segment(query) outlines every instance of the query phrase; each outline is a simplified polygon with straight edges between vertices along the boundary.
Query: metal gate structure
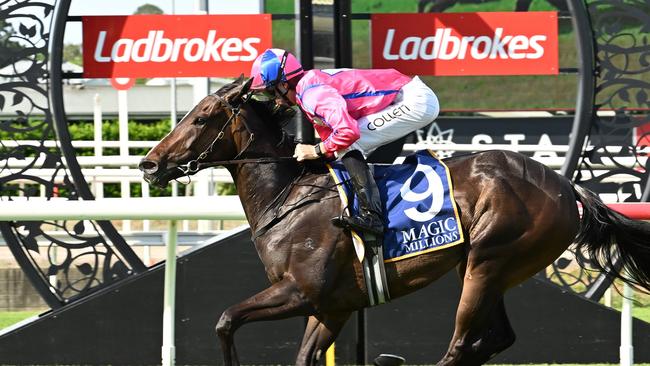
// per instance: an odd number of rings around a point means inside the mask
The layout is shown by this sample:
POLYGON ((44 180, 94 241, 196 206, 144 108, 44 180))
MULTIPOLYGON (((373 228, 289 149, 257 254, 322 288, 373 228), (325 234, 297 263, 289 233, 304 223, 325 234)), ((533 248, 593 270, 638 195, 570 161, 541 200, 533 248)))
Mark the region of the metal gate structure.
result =
MULTIPOLYGON (((577 95, 569 151, 561 171, 566 176, 599 192, 617 193, 624 201, 649 201, 648 162, 639 158, 647 155, 646 145, 650 145, 650 132, 644 132, 643 126, 650 123, 650 2, 638 0, 568 0, 579 58, 575 71, 578 76, 577 95), (598 177, 593 174, 604 160, 612 160, 616 166, 598 177), (630 178, 622 183, 608 181, 613 175, 630 178), (621 151, 610 151, 614 138, 621 151)), ((0 133, 9 134, 20 132, 28 134, 34 142, 18 146, 0 146, 0 199, 6 200, 13 195, 36 196, 43 191, 48 199, 92 200, 93 196, 77 162, 64 110, 62 84, 65 77, 61 69, 64 32, 68 21, 80 21, 68 16, 71 0, 47 0, 31 1, 5 0, 0 2, 0 56, 12 65, 10 74, 0 75, 5 81, 0 84, 0 112, 16 116, 0 122, 0 133), (33 168, 52 171, 51 179, 45 180, 28 173, 33 168), (54 139, 59 141, 57 148, 46 147, 44 141, 54 139), (20 162, 21 169, 8 169, 10 163, 20 162), (63 181, 56 180, 59 172, 65 172, 63 181)), ((147 269, 110 222, 88 220, 72 225, 65 222, 0 222, 0 230, 17 261, 45 302, 53 309, 61 308, 106 287, 143 272, 147 269), (47 232, 55 227, 68 233, 66 239, 49 237, 47 232), (46 251, 37 245, 37 238, 51 242, 46 251), (49 277, 56 276, 55 284, 49 277)), ((567 270, 574 259, 560 258, 548 272, 537 275, 574 291, 581 284, 580 295, 598 301, 612 280, 585 270, 578 275, 567 270)), ((352 67, 351 20, 369 18, 368 14, 351 14, 349 0, 334 0, 335 67, 352 67)), ((313 52, 311 44, 311 1, 300 0, 296 15, 283 17, 297 19, 301 23, 300 54, 305 67, 313 66, 313 52)), ((575 253, 577 262, 587 261, 579 253, 575 253)), ((308 139, 310 132, 303 129, 301 133, 308 139)))

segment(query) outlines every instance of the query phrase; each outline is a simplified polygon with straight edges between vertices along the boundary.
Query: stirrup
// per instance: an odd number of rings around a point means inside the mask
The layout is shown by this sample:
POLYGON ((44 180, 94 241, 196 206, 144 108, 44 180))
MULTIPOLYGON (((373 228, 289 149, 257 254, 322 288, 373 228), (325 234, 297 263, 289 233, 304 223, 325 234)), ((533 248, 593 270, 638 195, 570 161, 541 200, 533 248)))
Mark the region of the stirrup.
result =
POLYGON ((382 224, 381 231, 377 228, 355 224, 354 217, 348 216, 342 216, 342 215, 331 219, 334 225, 345 229, 359 231, 359 232, 368 233, 374 235, 378 237, 383 237, 384 233, 384 228, 382 224))
POLYGON ((330 220, 333 225, 340 228, 347 230, 351 230, 352 229, 344 219, 344 216, 342 212, 339 216, 332 217, 330 220))

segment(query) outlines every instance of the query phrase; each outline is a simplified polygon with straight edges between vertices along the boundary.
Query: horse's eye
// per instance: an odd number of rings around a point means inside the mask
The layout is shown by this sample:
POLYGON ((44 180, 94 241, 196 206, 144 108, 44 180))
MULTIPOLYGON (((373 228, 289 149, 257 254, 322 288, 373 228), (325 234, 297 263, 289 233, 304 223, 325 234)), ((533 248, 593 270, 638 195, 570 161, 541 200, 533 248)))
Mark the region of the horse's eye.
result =
POLYGON ((202 125, 204 125, 208 120, 207 118, 203 117, 198 117, 195 122, 195 124, 202 125))

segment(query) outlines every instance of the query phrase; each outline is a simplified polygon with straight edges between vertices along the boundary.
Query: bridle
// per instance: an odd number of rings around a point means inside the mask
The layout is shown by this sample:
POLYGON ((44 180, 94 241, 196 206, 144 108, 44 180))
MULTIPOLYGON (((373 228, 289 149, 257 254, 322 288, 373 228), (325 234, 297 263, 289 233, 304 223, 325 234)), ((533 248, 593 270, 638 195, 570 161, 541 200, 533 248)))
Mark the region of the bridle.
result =
POLYGON ((230 115, 216 136, 208 146, 197 158, 177 167, 183 174, 183 176, 188 176, 197 172, 205 168, 226 165, 253 163, 275 163, 288 160, 295 160, 295 157, 254 158, 256 159, 240 159, 252 143, 254 139, 254 134, 250 129, 245 118, 241 119, 242 123, 246 129, 249 135, 248 141, 245 146, 233 159, 208 162, 203 162, 213 150, 218 141, 224 138, 226 128, 239 117, 241 110, 241 106, 248 102, 254 93, 250 92, 245 95, 240 104, 233 106, 224 98, 216 93, 212 95, 218 99, 230 112, 230 115))

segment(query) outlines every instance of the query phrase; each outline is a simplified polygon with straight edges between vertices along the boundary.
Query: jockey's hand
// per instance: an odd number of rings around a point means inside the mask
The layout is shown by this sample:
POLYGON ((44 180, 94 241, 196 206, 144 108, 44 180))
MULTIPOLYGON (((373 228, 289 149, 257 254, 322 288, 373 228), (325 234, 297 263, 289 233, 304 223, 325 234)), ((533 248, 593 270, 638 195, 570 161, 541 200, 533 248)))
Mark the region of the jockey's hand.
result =
POLYGON ((316 153, 315 146, 307 144, 298 144, 295 149, 293 157, 297 158, 297 161, 312 160, 319 158, 319 157, 316 153))

